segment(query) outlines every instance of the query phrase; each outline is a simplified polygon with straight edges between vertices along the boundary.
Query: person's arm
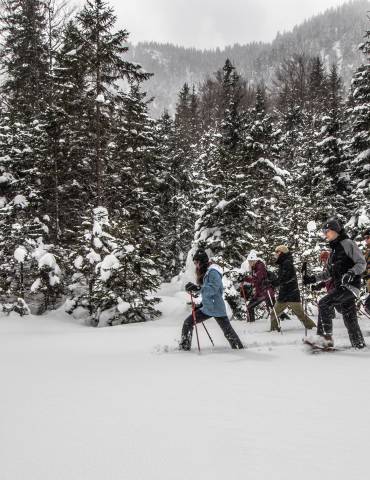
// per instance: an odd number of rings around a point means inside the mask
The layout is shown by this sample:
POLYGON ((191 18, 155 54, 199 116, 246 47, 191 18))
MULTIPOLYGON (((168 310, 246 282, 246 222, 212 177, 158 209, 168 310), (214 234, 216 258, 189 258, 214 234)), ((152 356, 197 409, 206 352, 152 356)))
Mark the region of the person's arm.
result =
POLYGON ((202 297, 207 297, 214 298, 217 293, 222 285, 222 279, 221 274, 214 270, 211 270, 208 274, 207 280, 204 284, 202 290, 202 297))
POLYGON ((367 266, 365 258, 363 254, 357 244, 353 241, 349 239, 342 240, 342 245, 347 256, 354 262, 354 266, 348 271, 356 275, 362 275, 366 270, 367 266))
POLYGON ((244 277, 243 281, 244 283, 248 283, 254 285, 256 281, 255 277, 251 276, 247 276, 245 277, 244 277))

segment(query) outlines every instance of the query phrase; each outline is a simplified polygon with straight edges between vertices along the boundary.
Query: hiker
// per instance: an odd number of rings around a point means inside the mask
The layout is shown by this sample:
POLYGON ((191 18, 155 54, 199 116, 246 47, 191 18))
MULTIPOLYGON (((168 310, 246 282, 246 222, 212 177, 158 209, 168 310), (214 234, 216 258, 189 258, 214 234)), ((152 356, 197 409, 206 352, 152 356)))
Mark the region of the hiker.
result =
MULTIPOLYGON (((193 259, 196 269, 197 284, 190 282, 185 287, 186 291, 191 294, 200 292, 202 299, 202 303, 194 312, 197 324, 213 317, 221 328, 232 349, 243 349, 244 347, 241 341, 231 325, 230 321, 227 316, 225 303, 223 297, 223 288, 222 277, 223 273, 221 267, 209 260, 207 253, 201 249, 196 252, 193 259)), ((183 350, 190 350, 191 346, 194 323, 193 313, 184 320, 179 348, 183 350)))
POLYGON ((278 318, 285 309, 289 308, 294 313, 307 329, 311 329, 316 326, 315 322, 305 313, 302 306, 296 271, 293 262, 293 257, 287 246, 283 245, 280 245, 275 248, 276 262, 279 268, 278 275, 278 280, 279 292, 277 301, 271 314, 271 331, 281 331, 280 324, 278 318))
POLYGON ((245 283, 253 287, 253 294, 247 306, 248 312, 248 322, 255 322, 255 308, 262 303, 265 303, 270 311, 275 301, 275 295, 274 290, 269 280, 266 267, 262 260, 259 258, 255 250, 251 250, 247 258, 247 260, 251 269, 251 274, 246 276, 242 275, 240 278, 241 280, 241 288, 244 288, 245 283))
POLYGON ((361 286, 361 277, 366 269, 366 261, 361 251, 355 242, 348 237, 342 224, 338 219, 332 218, 327 221, 323 227, 323 232, 330 247, 331 253, 324 272, 314 275, 304 275, 303 282, 305 285, 312 284, 331 279, 334 285, 333 289, 319 301, 319 315, 322 322, 323 333, 319 336, 323 339, 323 346, 329 348, 334 346, 333 338, 332 311, 333 306, 340 308, 346 328, 347 328, 351 344, 354 348, 363 349, 366 345, 357 318, 356 299, 359 295, 361 286))
POLYGON ((365 301, 365 310, 370 316, 370 228, 368 228, 363 234, 363 239, 365 240, 366 244, 365 258, 367 266, 364 277, 366 282, 367 289, 368 295, 365 301))

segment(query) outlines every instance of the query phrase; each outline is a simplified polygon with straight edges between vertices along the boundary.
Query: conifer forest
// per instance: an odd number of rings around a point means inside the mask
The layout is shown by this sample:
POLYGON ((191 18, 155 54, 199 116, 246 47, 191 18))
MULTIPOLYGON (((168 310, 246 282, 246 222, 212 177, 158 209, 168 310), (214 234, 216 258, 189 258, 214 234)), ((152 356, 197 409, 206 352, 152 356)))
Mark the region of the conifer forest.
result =
POLYGON ((114 10, 105 0, 88 0, 77 10, 63 0, 1 0, 0 181, 0 302, 7 311, 41 314, 64 305, 68 313, 84 312, 94 327, 146 321, 159 317, 157 289, 183 272, 189 252, 204 246, 224 269, 229 302, 237 316, 241 299, 235 286, 238 269, 252 248, 269 261, 277 244, 288 244, 297 262, 307 259, 314 264, 323 242, 319 233, 325 219, 334 216, 341 220, 354 240, 370 225, 370 21, 364 15, 368 28, 357 36, 363 64, 353 70, 351 85, 343 83, 340 66, 300 51, 283 59, 274 70, 270 84, 253 81, 239 73, 231 58, 225 58, 216 72, 197 84, 185 83, 178 93, 175 111, 165 110, 156 119, 151 116, 152 99, 146 92, 146 83, 153 74, 129 59, 129 32, 118 27, 114 10))

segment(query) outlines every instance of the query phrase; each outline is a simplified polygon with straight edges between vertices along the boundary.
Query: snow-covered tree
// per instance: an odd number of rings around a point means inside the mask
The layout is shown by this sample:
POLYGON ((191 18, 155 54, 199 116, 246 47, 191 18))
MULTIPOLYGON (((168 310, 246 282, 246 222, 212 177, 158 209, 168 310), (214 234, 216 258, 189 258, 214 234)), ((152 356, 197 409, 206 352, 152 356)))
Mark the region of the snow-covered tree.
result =
POLYGON ((110 220, 106 208, 98 207, 93 210, 93 219, 85 222, 83 235, 80 240, 80 246, 73 258, 75 272, 72 278, 73 283, 69 286, 71 297, 67 304, 67 311, 79 315, 88 312, 89 321, 96 326, 101 326, 149 320, 155 318, 159 314, 153 306, 159 301, 151 295, 158 286, 158 272, 149 256, 145 258, 140 245, 130 244, 127 240, 127 230, 131 228, 125 222, 113 224, 110 220))
POLYGON ((351 193, 350 198, 352 213, 350 224, 351 228, 357 231, 365 227, 370 225, 370 30, 368 30, 365 37, 365 41, 359 46, 365 57, 365 62, 356 72, 353 78, 350 99, 350 113, 349 118, 350 132, 349 151, 348 172, 351 182, 351 193))

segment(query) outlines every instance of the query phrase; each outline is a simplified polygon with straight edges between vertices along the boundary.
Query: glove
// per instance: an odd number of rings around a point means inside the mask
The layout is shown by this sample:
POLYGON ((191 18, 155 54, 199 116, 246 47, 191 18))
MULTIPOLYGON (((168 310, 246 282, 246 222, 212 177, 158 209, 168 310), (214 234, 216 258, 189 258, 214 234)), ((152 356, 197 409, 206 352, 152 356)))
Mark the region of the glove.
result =
POLYGON ((313 285, 311 286, 311 290, 312 292, 316 292, 322 290, 325 286, 325 284, 319 283, 320 284, 313 285))
POLYGON ((316 277, 313 275, 309 275, 305 274, 303 277, 303 285, 307 285, 316 283, 316 277))
POLYGON ((348 271, 347 273, 343 275, 342 280, 342 285, 346 286, 350 284, 351 284, 354 279, 355 275, 352 271, 348 271))
POLYGON ((191 282, 188 282, 185 287, 186 292, 191 293, 195 292, 199 292, 200 288, 200 287, 191 282))

